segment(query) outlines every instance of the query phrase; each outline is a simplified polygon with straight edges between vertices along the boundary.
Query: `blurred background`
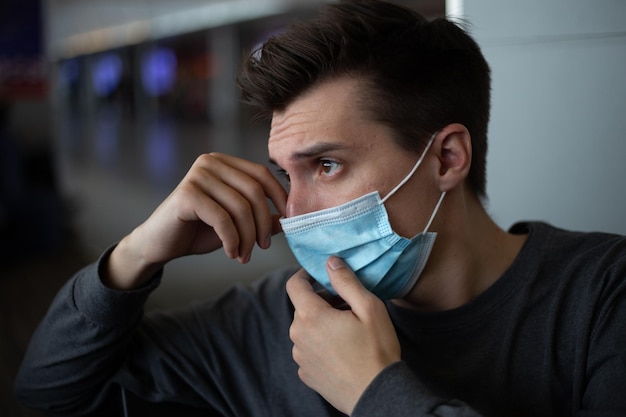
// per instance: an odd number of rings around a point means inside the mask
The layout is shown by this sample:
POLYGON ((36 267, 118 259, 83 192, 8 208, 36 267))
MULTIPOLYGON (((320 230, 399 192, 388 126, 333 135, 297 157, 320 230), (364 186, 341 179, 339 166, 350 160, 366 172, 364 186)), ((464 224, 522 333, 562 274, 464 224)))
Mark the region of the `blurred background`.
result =
MULTIPOLYGON (((60 284, 143 221, 176 185, 199 154, 212 151, 226 152, 266 164, 268 123, 252 120, 253 112, 240 104, 234 79, 243 58, 267 38, 295 20, 314 14, 322 0, 3 0, 0 4, 0 380, 0 416, 36 415, 13 403, 9 389, 27 341, 60 284)), ((493 71, 493 105, 488 163, 488 210, 504 229, 520 219, 543 220, 566 228, 626 233, 625 159, 626 149, 622 124, 626 102, 626 2, 618 0, 497 0, 397 0, 431 18, 447 15, 463 21, 480 44, 493 71)), ((244 283, 276 267, 294 263, 282 237, 276 236, 269 251, 255 250, 251 264, 242 266, 218 253, 187 258, 167 265, 167 278, 151 299, 148 308, 171 307, 210 297, 236 282, 244 283)))

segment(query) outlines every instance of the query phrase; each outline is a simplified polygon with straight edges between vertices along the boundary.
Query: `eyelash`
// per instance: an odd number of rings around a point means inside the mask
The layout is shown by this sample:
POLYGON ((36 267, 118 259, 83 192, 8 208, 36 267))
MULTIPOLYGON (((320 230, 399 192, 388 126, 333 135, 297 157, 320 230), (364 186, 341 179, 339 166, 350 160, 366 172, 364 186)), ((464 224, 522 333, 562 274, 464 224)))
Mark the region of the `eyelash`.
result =
POLYGON ((290 181, 290 177, 289 173, 285 170, 281 168, 278 168, 276 171, 276 175, 282 179, 283 179, 289 183, 290 181))

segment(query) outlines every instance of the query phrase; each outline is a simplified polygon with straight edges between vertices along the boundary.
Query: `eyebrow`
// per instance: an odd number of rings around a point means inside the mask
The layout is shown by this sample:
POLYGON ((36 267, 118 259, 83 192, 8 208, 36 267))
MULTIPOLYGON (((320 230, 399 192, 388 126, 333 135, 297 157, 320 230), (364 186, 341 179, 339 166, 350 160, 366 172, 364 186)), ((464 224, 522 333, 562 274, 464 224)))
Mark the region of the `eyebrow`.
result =
MULTIPOLYGON (((326 153, 339 150, 344 150, 350 148, 347 145, 333 142, 321 142, 313 145, 303 150, 297 152, 290 156, 290 161, 307 159, 325 154, 326 153)), ((269 162, 274 165, 278 166, 277 162, 273 159, 269 157, 269 162)))

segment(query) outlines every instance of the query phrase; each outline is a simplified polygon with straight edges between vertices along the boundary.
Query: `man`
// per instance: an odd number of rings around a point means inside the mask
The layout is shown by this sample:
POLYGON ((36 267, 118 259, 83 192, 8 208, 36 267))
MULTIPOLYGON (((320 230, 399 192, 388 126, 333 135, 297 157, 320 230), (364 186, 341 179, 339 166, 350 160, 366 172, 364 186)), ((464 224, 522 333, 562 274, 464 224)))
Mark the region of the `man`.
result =
POLYGON ((269 41, 248 63, 238 80, 245 99, 273 116, 268 144, 269 156, 291 180, 288 195, 266 168, 225 154, 201 155, 180 184, 148 220, 103 255, 99 262, 78 273, 60 293, 31 343, 16 384, 18 396, 28 403, 67 415, 92 412, 128 393, 153 403, 173 402, 206 410, 211 415, 383 416, 626 415, 623 388, 626 384, 626 240, 618 235, 569 233, 541 223, 518 224, 508 233, 497 227, 484 210, 486 134, 489 110, 489 69, 473 39, 445 19, 428 22, 414 12, 382 2, 363 0, 328 5, 319 19, 298 24, 269 41), (188 311, 142 317, 143 301, 157 285, 166 262, 185 255, 203 253, 222 248, 228 257, 246 263, 255 245, 267 249, 272 235, 283 230, 303 268, 279 271, 247 288, 236 287, 215 302, 193 306, 188 311), (273 215, 268 198, 279 213, 273 215))

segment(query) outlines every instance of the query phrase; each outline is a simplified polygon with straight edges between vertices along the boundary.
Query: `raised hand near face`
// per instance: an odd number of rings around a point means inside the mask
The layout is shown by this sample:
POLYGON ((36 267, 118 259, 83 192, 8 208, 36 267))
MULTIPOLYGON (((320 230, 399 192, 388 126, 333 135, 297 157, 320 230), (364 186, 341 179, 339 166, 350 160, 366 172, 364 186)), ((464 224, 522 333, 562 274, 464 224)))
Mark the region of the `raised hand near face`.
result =
POLYGON ((255 243, 262 248, 270 247, 271 236, 281 230, 277 219, 284 214, 287 195, 282 186, 265 166, 224 154, 212 153, 199 156, 180 183, 147 220, 122 240, 111 254, 105 273, 105 283, 111 287, 122 289, 134 288, 143 284, 168 261, 185 255, 207 253, 222 247, 229 258, 245 263, 249 261, 255 243), (272 214, 268 198, 278 210, 278 214, 272 214))

